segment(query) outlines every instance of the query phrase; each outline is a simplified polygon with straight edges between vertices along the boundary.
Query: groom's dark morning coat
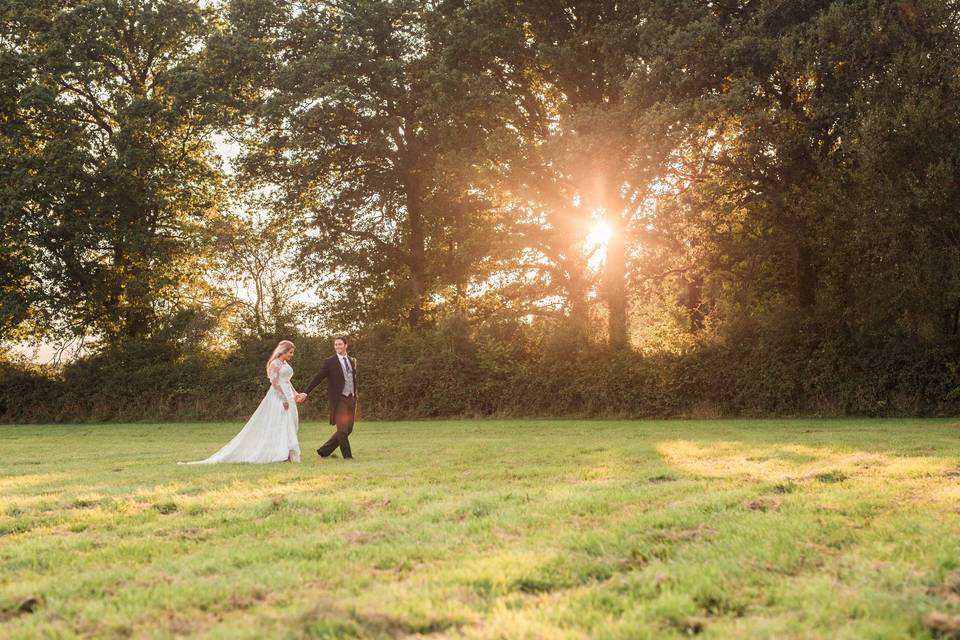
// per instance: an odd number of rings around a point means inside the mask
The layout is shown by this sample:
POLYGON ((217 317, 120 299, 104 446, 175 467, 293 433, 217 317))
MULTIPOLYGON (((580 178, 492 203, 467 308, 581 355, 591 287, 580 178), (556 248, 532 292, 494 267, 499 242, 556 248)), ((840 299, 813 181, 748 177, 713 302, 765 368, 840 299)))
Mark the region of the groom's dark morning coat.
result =
MULTIPOLYGON (((336 354, 325 360, 319 372, 311 379, 304 392, 308 394, 326 378, 329 406, 329 418, 331 426, 336 424, 335 413, 344 388, 345 380, 339 357, 336 354)), ((356 371, 356 360, 348 355, 353 381, 354 396, 356 397, 358 387, 356 371)))

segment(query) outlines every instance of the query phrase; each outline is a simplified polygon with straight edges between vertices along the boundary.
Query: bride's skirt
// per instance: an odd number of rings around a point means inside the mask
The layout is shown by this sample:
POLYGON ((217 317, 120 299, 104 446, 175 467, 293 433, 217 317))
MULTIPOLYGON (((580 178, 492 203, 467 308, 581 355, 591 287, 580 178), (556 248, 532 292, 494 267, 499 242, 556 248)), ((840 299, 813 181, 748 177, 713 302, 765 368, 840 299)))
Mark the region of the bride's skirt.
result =
POLYGON ((205 460, 186 463, 188 464, 241 463, 265 463, 285 461, 300 462, 300 449, 297 436, 299 428, 299 420, 296 402, 291 398, 288 402, 290 408, 284 409, 282 403, 275 390, 271 388, 241 431, 220 450, 205 460))

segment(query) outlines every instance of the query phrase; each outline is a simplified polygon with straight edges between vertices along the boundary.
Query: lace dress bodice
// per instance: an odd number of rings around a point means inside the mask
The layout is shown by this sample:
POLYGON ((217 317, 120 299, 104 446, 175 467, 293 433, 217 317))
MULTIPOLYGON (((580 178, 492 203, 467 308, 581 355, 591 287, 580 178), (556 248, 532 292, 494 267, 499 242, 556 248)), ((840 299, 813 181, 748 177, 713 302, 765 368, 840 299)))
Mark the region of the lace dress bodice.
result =
POLYGON ((294 395, 290 381, 293 375, 293 368, 287 363, 279 359, 274 359, 270 366, 270 370, 269 377, 271 385, 281 400, 294 401, 294 395))

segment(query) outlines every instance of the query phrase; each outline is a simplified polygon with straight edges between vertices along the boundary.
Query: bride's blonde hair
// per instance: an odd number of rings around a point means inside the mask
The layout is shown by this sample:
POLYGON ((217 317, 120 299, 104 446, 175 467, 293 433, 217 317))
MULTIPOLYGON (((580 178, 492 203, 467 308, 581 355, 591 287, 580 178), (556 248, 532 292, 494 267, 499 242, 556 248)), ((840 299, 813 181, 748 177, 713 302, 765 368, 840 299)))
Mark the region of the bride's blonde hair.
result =
POLYGON ((268 377, 270 376, 270 366, 273 360, 295 348, 294 343, 288 340, 281 340, 273 351, 266 364, 266 369, 268 377))

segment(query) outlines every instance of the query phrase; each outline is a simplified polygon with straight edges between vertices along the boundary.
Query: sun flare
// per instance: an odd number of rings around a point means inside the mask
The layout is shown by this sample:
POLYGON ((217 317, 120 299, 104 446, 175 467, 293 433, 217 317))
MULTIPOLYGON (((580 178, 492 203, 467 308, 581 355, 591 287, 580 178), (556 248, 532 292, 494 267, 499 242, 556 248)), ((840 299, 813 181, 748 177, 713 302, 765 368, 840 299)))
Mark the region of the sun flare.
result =
POLYGON ((605 222, 599 222, 593 226, 586 239, 587 246, 591 248, 596 247, 605 247, 608 243, 612 234, 612 228, 605 222))
POLYGON ((588 265, 591 269, 596 270, 600 269, 606 260, 607 246, 612 234, 612 229, 606 222, 597 222, 591 229, 585 240, 585 247, 589 255, 588 265))

